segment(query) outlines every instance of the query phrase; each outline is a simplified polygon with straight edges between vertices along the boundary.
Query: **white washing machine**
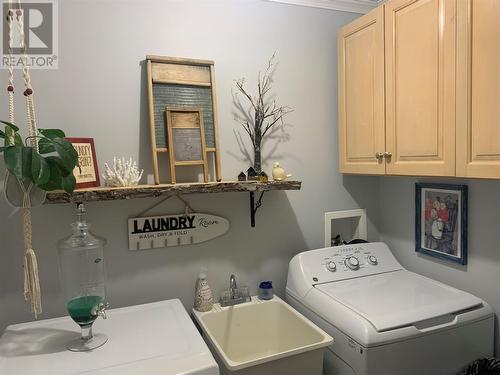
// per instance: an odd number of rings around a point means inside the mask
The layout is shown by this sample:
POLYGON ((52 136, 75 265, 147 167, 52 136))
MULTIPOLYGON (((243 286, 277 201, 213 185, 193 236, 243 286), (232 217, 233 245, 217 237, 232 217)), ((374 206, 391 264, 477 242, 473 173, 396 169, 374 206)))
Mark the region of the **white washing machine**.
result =
POLYGON ((335 341, 325 352, 325 375, 456 375, 466 365, 475 359, 493 355, 494 317, 491 307, 485 302, 475 296, 406 270, 397 261, 385 243, 367 243, 312 250, 298 254, 290 262, 286 291, 287 302, 331 335, 335 341))

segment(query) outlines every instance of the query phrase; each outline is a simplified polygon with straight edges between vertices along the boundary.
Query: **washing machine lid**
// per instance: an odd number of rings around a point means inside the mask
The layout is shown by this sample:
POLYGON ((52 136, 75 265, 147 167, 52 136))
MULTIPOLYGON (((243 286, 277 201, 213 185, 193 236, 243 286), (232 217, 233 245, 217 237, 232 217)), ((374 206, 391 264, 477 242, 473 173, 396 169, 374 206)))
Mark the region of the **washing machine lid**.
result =
POLYGON ((379 332, 412 325, 419 322, 455 313, 482 305, 482 300, 472 295, 411 272, 404 270, 392 272, 316 285, 316 288, 368 320, 375 328, 379 332))

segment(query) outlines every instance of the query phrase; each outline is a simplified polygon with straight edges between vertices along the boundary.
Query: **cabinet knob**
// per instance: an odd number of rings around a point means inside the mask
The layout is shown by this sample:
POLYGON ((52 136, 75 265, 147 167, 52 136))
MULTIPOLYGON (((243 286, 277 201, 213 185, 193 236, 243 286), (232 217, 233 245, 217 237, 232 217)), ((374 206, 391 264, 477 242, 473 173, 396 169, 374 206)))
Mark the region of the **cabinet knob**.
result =
POLYGON ((392 157, 392 153, 391 152, 387 152, 387 151, 383 153, 383 157, 387 159, 391 158, 392 157))
POLYGON ((376 159, 380 161, 381 160, 384 158, 384 153, 378 152, 375 155, 376 159))

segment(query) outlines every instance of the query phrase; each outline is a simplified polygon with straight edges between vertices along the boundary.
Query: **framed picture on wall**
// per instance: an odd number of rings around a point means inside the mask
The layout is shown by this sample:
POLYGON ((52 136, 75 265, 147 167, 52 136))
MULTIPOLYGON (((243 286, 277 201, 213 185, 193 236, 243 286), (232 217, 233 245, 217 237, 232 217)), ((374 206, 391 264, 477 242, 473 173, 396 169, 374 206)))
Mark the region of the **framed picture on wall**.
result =
POLYGON ((78 189, 83 188, 98 187, 100 186, 100 182, 96 157, 94 142, 93 138, 65 138, 70 142, 71 142, 78 154, 79 167, 76 167, 73 172, 76 179, 76 188, 78 189))
POLYGON ((416 233, 416 251, 428 255, 465 265, 467 261, 467 197, 468 189, 466 185, 437 184, 425 183, 416 183, 416 215, 415 219, 416 233))

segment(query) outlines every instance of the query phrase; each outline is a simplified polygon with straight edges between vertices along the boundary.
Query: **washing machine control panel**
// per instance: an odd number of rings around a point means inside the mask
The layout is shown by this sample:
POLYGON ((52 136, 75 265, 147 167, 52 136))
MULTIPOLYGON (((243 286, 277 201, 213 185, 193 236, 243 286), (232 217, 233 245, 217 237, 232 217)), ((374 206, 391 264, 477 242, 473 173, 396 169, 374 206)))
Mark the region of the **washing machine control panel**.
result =
POLYGON ((400 270, 404 270, 385 243, 377 242, 379 243, 368 243, 338 246, 306 251, 298 254, 291 260, 288 272, 290 285, 295 285, 309 283, 313 286, 322 283, 338 281, 400 270))
POLYGON ((383 243, 363 243, 365 244, 345 245, 325 248, 303 252, 294 257, 290 264, 290 269, 295 269, 309 282, 314 285, 329 282, 360 277, 403 269, 393 255, 390 249, 383 243))
POLYGON ((372 251, 363 246, 351 245, 353 246, 346 246, 332 247, 330 254, 322 259, 322 265, 324 265, 328 271, 333 272, 341 271, 342 272, 357 271, 367 267, 379 267, 379 262, 377 256, 372 253, 372 251))

